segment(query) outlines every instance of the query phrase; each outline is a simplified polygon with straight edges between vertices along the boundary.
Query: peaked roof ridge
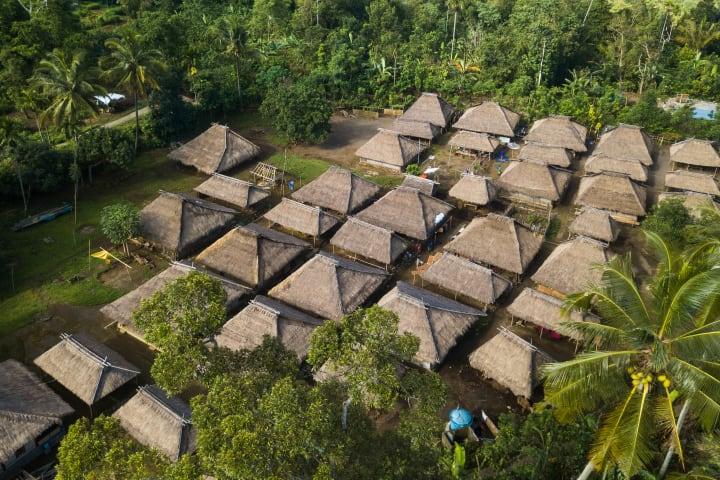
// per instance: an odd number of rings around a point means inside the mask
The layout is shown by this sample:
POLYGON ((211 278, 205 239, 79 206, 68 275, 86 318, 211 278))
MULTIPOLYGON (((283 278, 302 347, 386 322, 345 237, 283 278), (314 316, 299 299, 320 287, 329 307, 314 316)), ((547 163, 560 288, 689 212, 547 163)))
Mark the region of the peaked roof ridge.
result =
POLYGON ((315 325, 319 325, 323 323, 322 320, 318 319, 299 310, 281 301, 262 295, 258 295, 250 301, 249 304, 277 316, 279 320, 282 316, 292 317, 291 319, 315 325), (282 311, 276 307, 281 305, 283 310, 282 311))
POLYGON ((258 189, 265 190, 261 187, 251 182, 245 180, 230 176, 217 172, 213 172, 210 177, 215 177, 232 182, 258 189))
POLYGON ((320 251, 315 255, 326 263, 333 265, 336 269, 339 268, 346 270, 364 274, 369 273, 381 274, 387 276, 391 275, 389 273, 376 267, 367 266, 351 260, 325 252, 320 251))
POLYGON ((207 209, 219 212, 236 214, 238 212, 231 208, 201 199, 192 197, 184 193, 171 192, 160 189, 159 194, 176 198, 180 200, 184 209, 184 204, 188 203, 207 209))
POLYGON ((453 313, 478 316, 486 316, 486 312, 463 304, 457 301, 424 289, 413 286, 404 281, 397 281, 396 286, 398 296, 408 300, 414 299, 414 303, 421 304, 426 309, 431 309, 453 313), (456 310, 442 305, 441 302, 446 302, 464 306, 466 310, 456 310))
POLYGON ((93 361, 102 366, 121 370, 139 374, 141 372, 121 367, 115 365, 110 361, 108 360, 107 356, 103 357, 81 342, 73 334, 61 333, 60 338, 65 341, 74 348, 85 356, 89 358, 93 361))
POLYGON ((172 265, 188 271, 197 271, 217 280, 223 284, 235 287, 246 290, 250 289, 246 286, 222 276, 198 267, 193 263, 188 263, 188 260, 182 260, 180 261, 171 261, 170 264, 172 265))
POLYGON ((148 385, 138 387, 138 392, 148 396, 169 414, 178 420, 184 425, 189 425, 193 423, 183 415, 178 414, 171 404, 169 404, 168 397, 163 398, 157 393, 157 389, 153 388, 148 385))

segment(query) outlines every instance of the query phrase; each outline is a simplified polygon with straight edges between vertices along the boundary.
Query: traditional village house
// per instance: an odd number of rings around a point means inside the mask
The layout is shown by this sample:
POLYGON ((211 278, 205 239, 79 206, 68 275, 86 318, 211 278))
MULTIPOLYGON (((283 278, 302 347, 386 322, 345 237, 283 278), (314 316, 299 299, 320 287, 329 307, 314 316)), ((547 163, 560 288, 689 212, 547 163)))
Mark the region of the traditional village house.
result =
POLYGON ((426 122, 431 124, 444 130, 452 120, 455 114, 455 109, 436 93, 422 93, 420 97, 403 113, 400 119, 405 121, 426 122))
POLYGON ((213 124, 210 128, 198 136, 168 154, 168 158, 196 168, 203 173, 209 174, 228 171, 256 157, 260 152, 260 148, 251 142, 230 129, 229 127, 217 124, 213 124))
POLYGON ((520 115, 505 108, 495 102, 488 101, 475 106, 468 108, 453 126, 457 129, 471 132, 484 133, 496 136, 514 137, 516 128, 520 119, 520 115))
POLYGON ((378 262, 386 267, 394 263, 408 249, 408 244, 400 237, 391 230, 365 222, 355 217, 349 217, 345 223, 330 240, 334 252, 336 248, 371 261, 378 262))
POLYGON ((646 214, 646 199, 647 193, 645 188, 633 182, 627 176, 607 173, 582 177, 575 200, 576 205, 606 210, 610 212, 616 220, 628 223, 633 223, 646 214))
POLYGON ((362 209, 374 200, 381 191, 379 186, 346 169, 332 166, 321 175, 292 194, 292 198, 297 201, 337 212, 343 215, 348 215, 362 209))
POLYGON ((236 208, 247 209, 252 207, 270 196, 270 192, 251 183, 246 181, 220 174, 213 174, 204 182, 194 188, 194 191, 203 196, 205 196, 232 206, 236 208))
POLYGON ((618 224, 607 211, 589 207, 585 207, 571 223, 569 227, 570 234, 574 235, 583 236, 607 243, 608 244, 616 240, 620 232, 620 228, 618 224))
POLYGON ((536 163, 524 162, 511 162, 502 173, 496 183, 502 194, 517 202, 532 205, 538 204, 547 207, 551 207, 553 203, 561 200, 572 176, 570 172, 560 170, 536 163))
POLYGON ((570 117, 566 116, 554 115, 534 122, 525 139, 528 142, 553 147, 560 147, 578 153, 586 152, 587 128, 573 121, 570 117))
POLYGON ((565 242, 556 247, 531 278, 535 282, 542 286, 538 289, 559 297, 584 290, 599 283, 601 279, 601 271, 595 267, 608 261, 609 257, 604 245, 594 240, 583 237, 576 237, 575 239, 565 242))
POLYGON ((378 132, 356 151, 355 155, 367 163, 389 169, 400 171, 406 166, 411 163, 419 163, 421 155, 427 147, 425 144, 418 142, 393 131, 384 129, 378 129, 378 132))
POLYGON ((490 158, 500 146, 500 141, 493 137, 485 133, 479 133, 461 130, 455 133, 451 138, 448 143, 451 151, 461 154, 490 158))
POLYGON ((454 198, 462 204, 467 204, 477 206, 485 206, 491 203, 497 197, 497 190, 493 182, 489 177, 471 174, 463 174, 459 181, 452 186, 448 194, 452 198, 454 198))
POLYGON ((284 197, 279 204, 264 215, 265 219, 274 224, 277 224, 286 229, 315 238, 320 237, 324 235, 341 223, 339 218, 324 211, 321 208, 308 205, 284 197))

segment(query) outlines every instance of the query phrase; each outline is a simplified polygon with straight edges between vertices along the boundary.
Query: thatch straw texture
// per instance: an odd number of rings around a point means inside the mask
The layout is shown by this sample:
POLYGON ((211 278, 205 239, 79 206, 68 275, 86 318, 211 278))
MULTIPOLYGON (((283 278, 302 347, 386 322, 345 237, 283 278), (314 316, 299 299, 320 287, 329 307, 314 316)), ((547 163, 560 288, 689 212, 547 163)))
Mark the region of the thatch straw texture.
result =
POLYGON ((703 167, 717 168, 720 167, 720 156, 715 148, 715 143, 707 140, 691 139, 688 139, 674 144, 670 147, 670 160, 673 162, 703 167))
POLYGON ((401 185, 401 186, 406 187, 414 188, 429 196, 434 196, 436 188, 438 184, 434 181, 430 179, 424 178, 414 175, 410 175, 406 174, 401 185))
POLYGON ((13 359, 0 362, 0 464, 9 465, 14 458, 16 451, 34 441, 54 425, 62 425, 62 418, 74 413, 73 408, 65 402, 34 374, 29 369, 19 362, 13 359))
POLYGON ((582 291, 593 285, 597 285, 601 279, 601 272, 595 266, 608 262, 608 254, 604 246, 597 241, 582 237, 576 237, 575 239, 559 244, 531 278, 535 282, 563 294, 569 294, 582 291))
POLYGON ((682 200, 685 207, 694 218, 699 219, 701 216, 701 211, 699 207, 710 207, 718 210, 720 207, 713 199, 710 195, 691 192, 663 192, 658 197, 658 203, 673 198, 678 198, 682 200))
POLYGON ((259 147, 233 131, 228 127, 217 124, 213 124, 210 128, 192 140, 169 153, 168 157, 189 166, 193 166, 202 172, 209 174, 227 171, 257 156, 260 151, 259 147))
POLYGON ((534 389, 540 383, 539 370, 544 363, 552 362, 551 358, 532 345, 506 329, 501 329, 496 335, 473 352, 469 358, 470 365, 509 390, 514 394, 529 399, 534 389))
POLYGON ((453 207, 445 202, 425 194, 414 188, 398 187, 385 195, 367 208, 361 211, 356 215, 359 219, 417 240, 424 241, 431 237, 434 233, 446 220, 453 207))
POLYGON ((243 349, 252 349, 262 344, 265 335, 276 338, 287 348, 297 354, 299 360, 303 360, 307 355, 310 343, 310 337, 314 329, 322 323, 319 319, 306 314, 284 303, 265 296, 257 296, 242 310, 225 324, 215 338, 216 343, 220 346, 236 351, 243 349))
POLYGON ((196 262, 222 275, 251 287, 261 287, 283 270, 295 259, 310 249, 311 245, 293 236, 254 224, 236 227, 198 255, 195 259, 196 262))
POLYGON ((599 319, 595 316, 577 311, 573 311, 566 315, 562 311, 564 301, 531 288, 525 288, 507 309, 507 312, 515 318, 531 323, 545 329, 565 334, 570 338, 577 340, 583 339, 577 333, 562 326, 562 322, 589 322, 598 323, 599 319))
POLYGON ((428 147, 423 144, 405 137, 394 131, 383 129, 379 129, 377 133, 356 151, 355 155, 368 162, 376 164, 383 167, 396 170, 400 170, 408 164, 419 160, 421 153, 428 147))
POLYGON ((399 133, 404 136, 412 138, 421 139, 429 141, 433 140, 436 136, 440 134, 441 128, 429 122, 406 120, 399 118, 392 123, 390 129, 399 133))
POLYGON ((340 219, 332 215, 325 212, 318 207, 309 206, 285 197, 284 197, 280 203, 263 216, 271 222, 294 231, 307 235, 315 237, 319 237, 323 235, 340 223, 340 219))
POLYGON ((426 368, 432 368, 442 362, 459 337, 463 335, 479 318, 487 315, 484 311, 473 308, 423 289, 415 287, 405 282, 401 281, 379 301, 378 305, 394 312, 399 318, 398 333, 408 332, 420 338, 420 346, 414 360, 426 368))
POLYGON ((587 136, 587 128, 571 120, 569 116, 551 116, 534 122, 525 139, 528 142, 544 145, 564 148, 576 152, 586 152, 587 148, 585 144, 587 136))
POLYGON ((112 416, 118 419, 122 427, 136 440, 141 444, 159 451, 172 461, 176 461, 184 454, 194 452, 196 445, 196 432, 191 423, 191 410, 188 404, 180 398, 175 397, 169 398, 163 390, 153 385, 148 385, 139 388, 136 394, 116 411, 112 416))
POLYGON ((496 274, 490 269, 464 258, 446 252, 421 275, 423 280, 445 289, 449 291, 486 304, 492 304, 512 286, 511 282, 496 274))
POLYGON ((483 153, 492 154, 500 146, 500 142, 496 138, 484 133, 480 133, 461 130, 455 133, 451 138, 447 144, 451 147, 483 153))
POLYGON ((601 210, 594 208, 584 208, 581 212, 572 222, 569 227, 570 233, 591 238, 608 243, 610 243, 616 240, 620 232, 620 227, 607 211, 601 210))
POLYGON ((496 197, 497 191, 492 181, 489 177, 481 176, 470 174, 464 174, 461 178, 449 191, 449 196, 466 203, 483 206, 492 202, 496 197))
POLYGON ((404 120, 420 122, 428 122, 440 128, 445 128, 452 119, 455 113, 455 109, 438 95, 434 93, 422 93, 420 97, 404 112, 400 119, 404 120))
POLYGON ((347 221, 330 240, 331 245, 366 258, 388 265, 394 263, 400 255, 404 253, 408 246, 401 238, 390 230, 370 224, 354 217, 349 217, 347 221))
POLYGON ((494 266, 506 271, 521 274, 525 271, 539 251, 542 245, 543 239, 541 235, 534 233, 509 217, 489 213, 486 217, 476 217, 471 222, 457 237, 446 245, 445 251, 458 255, 483 264, 494 266))
POLYGON ((601 135, 593 152, 593 155, 600 156, 622 161, 638 162, 645 166, 649 166, 653 164, 653 155, 655 151, 655 147, 651 138, 646 134, 642 128, 632 125, 620 124, 615 128, 601 135))
POLYGON ((575 203, 584 206, 591 207, 634 216, 644 216, 646 212, 646 197, 647 193, 645 188, 632 182, 627 176, 605 173, 581 178, 575 203))
POLYGON ((610 157, 602 154, 593 153, 588 159, 585 164, 585 171, 589 173, 601 173, 606 172, 622 174, 627 176, 639 182, 646 182, 648 178, 647 168, 643 164, 636 160, 627 160, 610 157))
POLYGON ((213 174, 205 182, 194 188, 194 191, 212 198, 240 208, 247 209, 270 196, 270 192, 255 185, 250 182, 219 174, 213 174))
POLYGON ((532 143, 528 143, 521 148, 519 154, 518 159, 522 161, 536 163, 544 165, 551 165, 566 168, 570 167, 573 155, 570 151, 563 148, 543 145, 532 143))
POLYGON ((706 194, 715 196, 720 195, 720 191, 712 174, 680 170, 678 171, 668 172, 665 177, 665 186, 669 188, 680 190, 706 194))
POLYGON ((347 215, 364 207, 374 199, 381 191, 379 186, 343 168, 331 166, 328 170, 318 177, 292 194, 293 200, 328 209, 347 215))
POLYGON ((139 228, 141 236, 150 242, 155 244, 181 258, 205 246, 213 241, 228 229, 235 220, 236 211, 213 203, 190 197, 184 194, 178 194, 161 191, 158 197, 140 211, 140 224, 139 228))
POLYGON ((488 101, 476 106, 471 107, 465 111, 458 121, 453 126, 454 128, 464 130, 475 132, 486 133, 494 135, 510 137, 514 137, 514 131, 520 119, 520 115, 509 110, 503 107, 497 103, 488 101))
POLYGON ((502 173, 496 183, 499 188, 509 193, 517 193, 534 198, 544 199, 552 202, 559 201, 562 197, 570 181, 571 173, 535 163, 512 161, 502 173))
POLYGON ((384 270, 368 266, 339 257, 321 252, 303 265, 270 291, 269 296, 324 319, 339 320, 342 316, 355 310, 368 300, 389 276, 384 270))
POLYGON ((138 368, 126 360, 118 353, 89 336, 82 334, 67 335, 63 334, 60 342, 34 360, 36 365, 88 405, 92 405, 133 379, 139 374, 138 368))

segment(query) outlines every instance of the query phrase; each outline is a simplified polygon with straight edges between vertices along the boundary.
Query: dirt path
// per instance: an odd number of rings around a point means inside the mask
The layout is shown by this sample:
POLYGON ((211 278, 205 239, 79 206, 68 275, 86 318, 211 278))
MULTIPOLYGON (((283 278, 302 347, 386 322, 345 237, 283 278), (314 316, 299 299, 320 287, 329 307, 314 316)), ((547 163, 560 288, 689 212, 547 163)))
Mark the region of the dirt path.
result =
MULTIPOLYGON (((101 126, 107 128, 112 128, 125 123, 135 120, 135 113, 134 111, 124 116, 106 123, 101 126)), ((148 114, 151 108, 147 106, 138 110, 138 114, 139 118, 141 118, 148 114)))

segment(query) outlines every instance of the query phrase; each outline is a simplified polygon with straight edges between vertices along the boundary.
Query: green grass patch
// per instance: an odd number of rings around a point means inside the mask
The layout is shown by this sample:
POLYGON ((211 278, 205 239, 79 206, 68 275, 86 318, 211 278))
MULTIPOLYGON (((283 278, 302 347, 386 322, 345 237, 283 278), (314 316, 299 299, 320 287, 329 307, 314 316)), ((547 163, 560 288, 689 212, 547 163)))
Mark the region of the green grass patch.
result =
POLYGON ((310 158, 294 154, 277 153, 268 158, 266 162, 284 171, 289 175, 297 179, 301 180, 303 184, 310 182, 322 174, 331 166, 330 162, 323 160, 314 158, 310 158))

